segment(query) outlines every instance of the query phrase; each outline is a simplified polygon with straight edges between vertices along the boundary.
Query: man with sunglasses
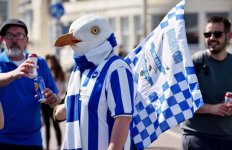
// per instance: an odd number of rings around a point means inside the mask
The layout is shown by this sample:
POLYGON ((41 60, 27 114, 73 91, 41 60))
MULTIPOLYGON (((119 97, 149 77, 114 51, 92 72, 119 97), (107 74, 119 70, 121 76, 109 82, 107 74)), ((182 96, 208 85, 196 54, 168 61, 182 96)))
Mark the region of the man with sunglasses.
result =
POLYGON ((232 35, 231 31, 231 24, 226 18, 219 16, 213 16, 208 19, 205 29, 204 37, 207 49, 204 51, 197 52, 193 57, 193 61, 195 68, 196 73, 198 78, 200 87, 205 105, 196 112, 193 118, 187 121, 182 124, 183 136, 183 150, 232 150, 232 102, 225 102, 225 96, 226 92, 232 92, 232 55, 226 51, 227 46, 232 35))
POLYGON ((30 78, 30 74, 31 68, 37 65, 38 67, 37 71, 39 76, 42 76, 45 82, 46 88, 43 92, 45 99, 44 103, 49 105, 54 108, 58 102, 58 98, 56 95, 58 91, 47 64, 45 60, 38 56, 38 61, 36 65, 31 61, 27 59, 28 55, 26 48, 29 40, 27 35, 28 31, 25 23, 20 20, 16 19, 10 19, 5 21, 2 25, 0 29, 0 42, 3 46, 4 50, 0 55, 0 101, 2 105, 4 117, 4 127, 0 131, 0 149, 5 150, 43 150, 42 141, 40 129, 41 129, 41 116, 40 112, 41 108, 41 105, 36 98, 36 92, 34 82, 34 80, 30 78))

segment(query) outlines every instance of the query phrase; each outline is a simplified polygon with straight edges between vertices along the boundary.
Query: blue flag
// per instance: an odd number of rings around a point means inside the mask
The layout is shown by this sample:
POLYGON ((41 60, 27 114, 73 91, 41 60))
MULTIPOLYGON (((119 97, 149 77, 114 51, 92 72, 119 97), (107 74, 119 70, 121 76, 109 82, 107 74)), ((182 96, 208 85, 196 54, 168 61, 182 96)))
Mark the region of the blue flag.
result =
POLYGON ((132 136, 137 149, 143 149, 157 139, 160 134, 186 120, 192 118, 195 111, 200 108, 203 104, 202 96, 200 91, 198 82, 190 55, 186 37, 184 14, 184 9, 185 1, 183 0, 170 10, 158 26, 150 33, 146 39, 137 46, 132 52, 127 55, 126 60, 133 70, 135 82, 137 87, 137 94, 136 94, 133 118, 133 125, 131 129, 132 136))

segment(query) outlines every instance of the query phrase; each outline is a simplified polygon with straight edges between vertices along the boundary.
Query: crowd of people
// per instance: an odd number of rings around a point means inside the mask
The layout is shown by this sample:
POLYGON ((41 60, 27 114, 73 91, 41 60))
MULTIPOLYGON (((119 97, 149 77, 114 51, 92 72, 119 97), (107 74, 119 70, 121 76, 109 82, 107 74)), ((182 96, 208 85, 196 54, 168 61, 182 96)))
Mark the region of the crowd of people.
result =
MULTIPOLYGON (((41 131, 42 124, 45 124, 45 133, 46 149, 49 150, 50 140, 50 122, 52 122, 55 130, 57 141, 57 148, 60 149, 63 141, 63 149, 90 149, 94 147, 98 149, 129 149, 133 149, 133 142, 131 138, 129 128, 133 111, 133 101, 135 97, 135 92, 132 72, 130 68, 123 59, 119 58, 113 51, 116 46, 113 32, 106 21, 102 18, 92 18, 88 15, 88 21, 83 24, 94 23, 98 24, 89 30, 89 35, 82 34, 77 38, 70 34, 66 34, 57 39, 56 46, 71 46, 74 52, 74 56, 75 66, 70 77, 68 90, 66 87, 67 79, 59 61, 55 55, 46 55, 45 58, 38 56, 38 60, 37 64, 27 58, 30 51, 26 48, 29 40, 27 26, 21 20, 15 19, 8 19, 1 25, 0 32, 0 42, 2 46, 2 51, 0 55, 0 149, 29 150, 43 150, 41 131), (38 96, 35 90, 34 78, 31 77, 30 73, 33 68, 37 68, 38 76, 42 77, 46 87, 42 92, 44 96, 44 102, 38 102, 38 96), (62 142, 62 133, 58 121, 54 120, 66 120, 68 130, 62 142), (80 41, 74 39, 89 38, 85 48, 77 46, 80 41), (99 25, 98 19, 105 23, 99 25), (90 38, 95 38, 99 35, 98 41, 90 38), (100 76, 100 80, 96 80, 96 76, 100 76), (124 84, 124 88, 119 86, 124 84), (76 140, 77 137, 82 140, 76 140), (71 114, 76 111, 75 115, 71 114)), ((210 16, 207 21, 204 34, 206 49, 198 51, 192 58, 204 102, 204 106, 197 110, 193 117, 181 124, 182 134, 182 150, 232 150, 232 102, 225 102, 225 94, 232 91, 232 54, 229 53, 227 47, 232 36, 231 27, 231 23, 227 18, 219 16, 210 16)), ((84 19, 80 18, 73 23, 70 27, 70 31, 76 32, 75 26, 84 19)), ((125 52, 120 45, 119 55, 125 58, 125 52)))

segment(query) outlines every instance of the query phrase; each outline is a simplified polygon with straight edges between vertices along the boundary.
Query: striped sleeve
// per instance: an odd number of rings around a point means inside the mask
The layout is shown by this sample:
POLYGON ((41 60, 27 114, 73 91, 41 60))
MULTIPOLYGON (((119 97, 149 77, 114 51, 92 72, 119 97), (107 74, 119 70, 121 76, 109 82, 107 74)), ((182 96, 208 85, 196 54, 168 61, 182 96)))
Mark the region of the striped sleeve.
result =
POLYGON ((113 71, 110 77, 110 81, 108 95, 107 94, 108 99, 107 101, 111 114, 112 117, 121 116, 131 116, 133 112, 133 107, 134 93, 134 86, 133 77, 131 72, 129 68, 123 66, 113 71))

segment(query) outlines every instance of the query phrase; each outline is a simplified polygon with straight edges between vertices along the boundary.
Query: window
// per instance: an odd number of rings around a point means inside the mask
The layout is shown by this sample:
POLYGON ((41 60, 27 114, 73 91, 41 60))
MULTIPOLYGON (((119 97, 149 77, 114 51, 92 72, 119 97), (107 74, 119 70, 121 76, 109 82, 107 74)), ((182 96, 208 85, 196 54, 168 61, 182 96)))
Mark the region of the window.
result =
MULTIPOLYGON (((185 19, 186 33, 187 39, 189 44, 198 44, 199 40, 198 29, 197 31, 198 27, 198 14, 196 13, 188 13, 190 14, 185 14, 185 19)), ((152 25, 152 30, 154 30, 159 24, 165 16, 165 14, 159 14, 155 15, 152 15, 152 22, 151 27, 152 25)))
POLYGON ((217 15, 218 16, 222 16, 228 18, 229 16, 230 15, 226 12, 216 12, 218 13, 210 12, 212 13, 207 13, 207 18, 211 16, 217 15))
POLYGON ((187 40, 189 44, 198 44, 199 42, 198 24, 198 14, 196 13, 188 13, 190 14, 185 14, 185 20, 186 32, 187 40))
POLYGON ((8 15, 7 13, 8 3, 7 1, 0 1, 0 24, 6 20, 8 15))
POLYGON ((116 28, 115 18, 109 18, 108 23, 109 21, 109 25, 110 25, 112 30, 115 32, 116 28))
POLYGON ((157 27, 165 16, 165 14, 155 14, 157 15, 152 15, 152 19, 151 28, 153 30, 157 27))
POLYGON ((24 12, 23 15, 23 20, 27 26, 30 33, 31 30, 32 32, 32 28, 33 16, 33 11, 32 10, 28 10, 24 12))
POLYGON ((69 0, 60 0, 65 3, 65 2, 69 2, 69 0))
POLYGON ((31 4, 31 0, 20 0, 20 2, 19 2, 21 6, 28 4, 31 4))
POLYGON ((135 32, 134 30, 135 36, 135 43, 134 48, 136 46, 141 42, 142 34, 141 19, 141 17, 139 16, 134 16, 134 28, 135 32))
POLYGON ((121 27, 121 34, 122 38, 121 36, 123 47, 126 49, 130 48, 129 47, 129 21, 128 17, 123 17, 120 19, 121 27))

